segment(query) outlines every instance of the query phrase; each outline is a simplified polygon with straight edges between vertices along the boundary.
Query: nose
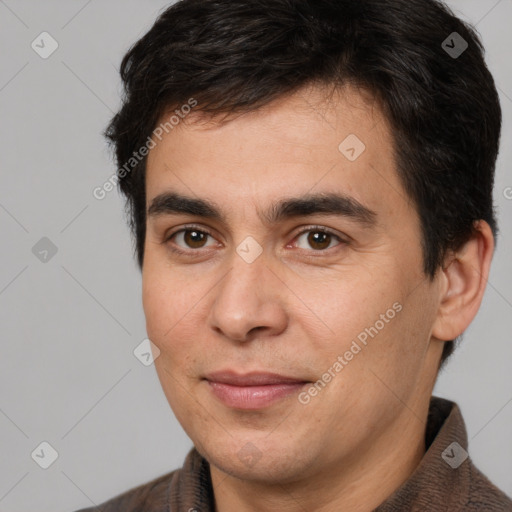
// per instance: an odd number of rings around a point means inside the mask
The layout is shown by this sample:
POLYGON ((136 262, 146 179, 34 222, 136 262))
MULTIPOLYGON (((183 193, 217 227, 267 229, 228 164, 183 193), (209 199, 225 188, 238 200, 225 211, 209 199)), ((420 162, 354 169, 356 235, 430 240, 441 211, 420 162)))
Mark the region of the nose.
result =
POLYGON ((209 314, 210 327, 228 339, 237 342, 248 342, 255 338, 270 337, 278 335, 286 329, 287 322, 286 303, 286 286, 267 265, 264 254, 260 255, 255 261, 248 263, 235 252, 230 269, 215 289, 216 295, 209 314))

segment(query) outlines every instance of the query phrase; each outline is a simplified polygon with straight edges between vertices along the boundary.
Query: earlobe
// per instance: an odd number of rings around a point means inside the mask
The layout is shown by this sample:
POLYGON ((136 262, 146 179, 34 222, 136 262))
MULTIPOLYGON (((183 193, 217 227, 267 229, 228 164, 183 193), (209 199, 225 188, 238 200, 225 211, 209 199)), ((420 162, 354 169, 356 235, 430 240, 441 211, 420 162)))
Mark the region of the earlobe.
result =
POLYGON ((433 326, 432 335, 436 338, 443 341, 453 340, 465 331, 476 315, 482 301, 488 279, 494 248, 494 239, 491 228, 487 222, 480 220, 474 224, 475 229, 472 236, 458 251, 452 252, 448 255, 438 277, 442 281, 440 285, 440 299, 437 317, 433 326))

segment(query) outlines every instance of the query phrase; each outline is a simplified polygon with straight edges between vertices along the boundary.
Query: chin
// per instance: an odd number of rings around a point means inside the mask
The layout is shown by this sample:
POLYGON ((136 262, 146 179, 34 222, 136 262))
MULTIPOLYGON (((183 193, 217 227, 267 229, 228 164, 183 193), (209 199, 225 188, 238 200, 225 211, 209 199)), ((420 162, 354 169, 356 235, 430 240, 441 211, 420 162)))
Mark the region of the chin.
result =
POLYGON ((295 446, 288 437, 288 444, 276 438, 273 443, 263 437, 260 441, 242 440, 234 443, 231 437, 229 444, 211 446, 209 440, 204 444, 194 443, 198 451, 209 463, 230 476, 244 480, 250 480, 254 482, 269 482, 285 484, 305 477, 305 473, 311 466, 313 457, 308 457, 302 446, 295 446))

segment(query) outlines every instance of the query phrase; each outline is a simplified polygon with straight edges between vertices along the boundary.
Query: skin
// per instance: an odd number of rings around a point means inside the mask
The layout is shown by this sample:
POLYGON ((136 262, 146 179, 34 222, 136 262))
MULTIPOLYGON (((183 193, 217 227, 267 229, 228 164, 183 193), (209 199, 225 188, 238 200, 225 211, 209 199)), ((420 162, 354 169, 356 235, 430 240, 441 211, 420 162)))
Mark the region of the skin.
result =
POLYGON ((393 493, 414 471, 425 452, 424 435, 429 403, 444 342, 461 334, 475 316, 482 299, 494 245, 490 227, 483 221, 476 224, 475 234, 459 252, 449 254, 433 280, 424 275, 419 218, 396 173, 392 132, 378 105, 360 91, 347 88, 332 94, 318 86, 304 88, 257 111, 237 116, 223 123, 193 112, 150 151, 147 164, 147 206, 161 193, 170 191, 215 202, 226 218, 222 222, 191 215, 163 214, 148 217, 143 270, 143 302, 149 337, 162 353, 154 362, 164 392, 175 415, 201 454, 209 461, 217 511, 371 511, 393 493), (357 335, 374 324, 397 302, 402 308, 307 405, 299 402, 297 392, 263 409, 249 411, 227 407, 213 395, 204 375, 229 368, 239 373, 268 371, 316 382, 346 352, 357 335), (376 224, 370 228, 344 216, 319 214, 286 220, 268 226, 258 213, 282 198, 333 191, 351 196, 376 213, 376 224), (351 133, 365 143, 367 149, 351 163, 337 147, 351 133), (250 235, 264 250, 254 262, 248 264, 235 250, 250 235), (199 242, 186 233, 170 237, 189 223, 211 234, 199 242), (316 225, 333 231, 339 238, 329 236, 323 248, 312 239, 316 225), (251 465, 240 456, 248 441, 255 458, 251 465), (186 255, 173 254, 171 247, 182 248, 186 255))

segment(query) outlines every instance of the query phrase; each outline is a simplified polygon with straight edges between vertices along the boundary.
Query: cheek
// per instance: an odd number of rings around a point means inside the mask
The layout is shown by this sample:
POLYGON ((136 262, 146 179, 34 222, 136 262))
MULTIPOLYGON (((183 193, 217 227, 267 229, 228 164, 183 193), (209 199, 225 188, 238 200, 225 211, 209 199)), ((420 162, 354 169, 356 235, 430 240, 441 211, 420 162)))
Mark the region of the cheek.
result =
POLYGON ((160 345, 159 341, 164 337, 166 331, 171 327, 170 323, 171 319, 169 316, 169 303, 170 297, 165 291, 161 281, 156 280, 154 273, 148 272, 144 272, 143 276, 142 291, 142 296, 143 308, 146 320, 146 327, 149 338, 154 342, 160 345))
MULTIPOLYGON (((428 361, 431 328, 435 312, 435 304, 427 286, 420 285, 412 292, 401 294, 396 301, 400 303, 400 309, 379 334, 370 340, 364 354, 368 367, 371 371, 374 392, 385 397, 391 390, 405 402, 415 393, 421 380, 425 378, 426 365, 428 361)), ((391 299, 397 298, 390 294, 391 299)))
POLYGON ((172 378, 179 376, 181 380, 196 376, 196 356, 204 353, 204 348, 201 344, 204 339, 204 318, 199 318, 204 312, 207 291, 211 286, 207 286, 204 279, 191 281, 185 274, 171 271, 167 266, 155 267, 143 273, 142 291, 143 307, 146 320, 146 330, 149 338, 160 350, 160 355, 154 363, 163 385, 167 389, 173 388, 177 385, 172 378))
POLYGON ((388 267, 388 271, 383 273, 381 269, 368 269, 364 272, 347 272, 335 282, 327 279, 323 288, 314 287, 310 289, 309 301, 317 306, 313 308, 316 314, 330 329, 323 327, 322 332, 328 333, 325 337, 314 331, 313 326, 321 324, 316 318, 308 324, 303 322, 302 327, 308 330, 307 337, 311 343, 315 343, 314 352, 318 357, 318 369, 330 369, 341 355, 344 377, 337 380, 338 384, 349 387, 353 385, 360 386, 362 381, 366 379, 365 388, 376 379, 371 375, 366 375, 370 368, 379 374, 386 374, 391 380, 395 380, 396 369, 400 373, 400 369, 405 360, 413 356, 417 347, 413 347, 410 338, 413 330, 418 328, 417 319, 406 318, 418 308, 416 304, 410 305, 407 296, 408 282, 403 279, 398 271, 394 272, 388 267))
POLYGON ((188 377, 193 375, 194 362, 191 347, 192 334, 187 332, 192 306, 181 291, 181 284, 172 278, 168 269, 160 271, 151 270, 143 272, 142 295, 144 312, 146 319, 146 329, 149 339, 160 349, 160 353, 154 364, 164 392, 172 409, 178 413, 185 407, 187 394, 182 391, 189 388, 190 384, 188 377), (164 274, 166 279, 161 279, 164 274))
POLYGON ((168 338, 172 337, 173 332, 180 327, 183 320, 191 308, 187 294, 182 292, 188 288, 167 268, 153 265, 149 260, 143 272, 142 285, 142 299, 148 335, 153 340, 163 342, 168 338))
MULTIPOLYGON (((342 270, 339 274, 331 274, 324 280, 317 285, 302 279, 295 283, 294 291, 298 297, 309 309, 307 317, 300 315, 296 316, 305 328, 309 329, 310 339, 329 338, 331 349, 342 349, 367 328, 373 325, 393 304, 400 295, 390 290, 397 289, 389 283, 382 280, 382 276, 378 279, 370 273, 358 272, 351 268, 342 270), (314 331, 314 327, 321 329, 314 331)), ((297 302, 297 307, 304 308, 302 302, 297 302)))

